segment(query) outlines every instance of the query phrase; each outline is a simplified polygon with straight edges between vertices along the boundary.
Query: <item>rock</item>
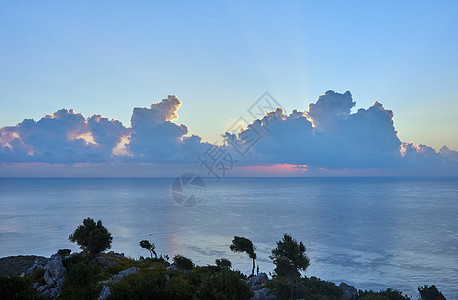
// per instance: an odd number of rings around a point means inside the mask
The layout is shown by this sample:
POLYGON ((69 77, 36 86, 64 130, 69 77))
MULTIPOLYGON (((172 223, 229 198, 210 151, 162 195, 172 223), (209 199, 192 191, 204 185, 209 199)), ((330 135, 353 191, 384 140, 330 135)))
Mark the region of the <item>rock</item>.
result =
POLYGON ((62 258, 70 256, 71 250, 72 249, 59 249, 57 252, 57 254, 61 256, 62 258))
POLYGON ((105 300, 110 294, 110 287, 106 286, 103 286, 103 287, 99 295, 99 296, 98 300, 105 300))
POLYGON ((96 260, 99 264, 104 266, 107 265, 107 260, 103 257, 97 257, 96 260))
POLYGON ((178 265, 173 264, 171 265, 166 268, 168 272, 169 271, 173 271, 178 270, 180 269, 176 266, 178 265))
POLYGON ((347 284, 342 282, 339 286, 339 287, 344 293, 342 297, 339 299, 344 300, 357 300, 358 298, 358 294, 357 289, 353 286, 347 285, 347 284))
POLYGON ((27 270, 25 274, 28 276, 44 271, 44 268, 47 263, 49 260, 49 259, 42 257, 38 257, 35 261, 33 266, 27 270))
POLYGON ((66 269, 63 265, 61 255, 57 254, 53 254, 44 266, 42 266, 43 261, 37 260, 32 268, 31 268, 26 272, 32 274, 38 270, 42 269, 44 272, 43 278, 46 284, 42 286, 35 284, 33 286, 38 292, 43 294, 46 297, 52 299, 56 299, 59 295, 65 282, 65 273, 66 269))
POLYGON ((250 277, 247 281, 248 285, 250 285, 252 290, 257 290, 259 289, 267 283, 268 279, 268 277, 266 273, 259 273, 258 275, 250 277))
POLYGON ((267 288, 261 288, 263 289, 256 290, 254 291, 254 295, 252 298, 252 300, 272 300, 277 299, 276 295, 273 293, 267 288))
POLYGON ((136 267, 132 267, 132 268, 127 269, 119 272, 119 273, 112 276, 107 280, 99 282, 99 283, 104 284, 117 282, 121 280, 121 279, 125 277, 136 273, 140 271, 140 269, 136 267))
POLYGON ((44 266, 46 270, 44 275, 44 279, 48 286, 54 286, 59 284, 64 279, 65 272, 65 268, 62 263, 62 256, 56 254, 52 256, 49 262, 44 266))

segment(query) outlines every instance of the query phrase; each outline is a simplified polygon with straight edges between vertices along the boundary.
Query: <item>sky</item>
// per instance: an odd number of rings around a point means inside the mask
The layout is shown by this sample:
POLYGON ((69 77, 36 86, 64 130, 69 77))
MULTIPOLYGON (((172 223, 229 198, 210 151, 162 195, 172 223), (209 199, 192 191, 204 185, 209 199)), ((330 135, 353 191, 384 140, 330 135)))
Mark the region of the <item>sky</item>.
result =
MULTIPOLYGON (((363 148, 374 153, 387 144, 408 158, 409 149, 417 153, 434 152, 451 160, 458 148, 458 58, 458 21, 455 15, 458 5, 457 1, 313 1, 200 1, 191 2, 179 1, 156 2, 144 1, 80 1, 76 2, 48 1, 1 1, 0 6, 0 121, 3 151, 0 158, 3 167, 0 176, 12 176, 33 165, 36 174, 62 174, 54 170, 61 164, 93 164, 73 170, 71 174, 105 163, 104 170, 116 170, 124 163, 123 174, 147 174, 151 168, 161 168, 143 164, 181 164, 174 171, 184 169, 211 143, 217 142, 222 147, 230 147, 221 136, 242 116, 250 123, 257 121, 247 111, 266 90, 284 110, 271 117, 288 128, 286 139, 303 138, 289 150, 272 148, 269 143, 275 136, 264 138, 240 162, 231 175, 264 173, 265 169, 284 170, 288 174, 302 174, 322 167, 333 174, 400 174, 401 164, 396 166, 398 171, 387 171, 368 156, 358 162, 359 152, 318 157, 317 152, 302 149, 309 138, 314 151, 359 144, 351 138, 363 116, 357 109, 372 110, 366 114, 381 122, 378 131, 386 133, 387 140, 372 139, 370 134, 360 132, 361 145, 373 144, 363 148), (315 112, 315 117, 322 120, 322 128, 315 124, 309 105, 315 103, 330 90, 336 92, 322 101, 329 111, 326 117, 315 112), (123 138, 130 139, 130 144, 114 156, 112 151, 123 138), (178 158, 165 155, 178 147, 190 152, 178 158), (140 121, 136 131, 131 123, 135 106, 140 121), (46 115, 73 121, 51 124, 46 115), (42 120, 41 125, 23 124, 24 119, 42 120), (349 132, 331 132, 336 122, 349 132), (89 123, 104 130, 98 136, 89 123), (93 145, 83 135, 92 131, 93 145), (452 151, 447 155, 439 150, 445 145, 452 151), (290 115, 294 109, 308 116, 290 115), (167 112, 151 104, 168 106, 167 112), (69 140, 63 141, 58 137, 60 131, 69 140), (347 105, 332 102, 335 96, 347 105), (292 121, 302 120, 304 128, 292 121), (346 91, 350 91, 352 100, 345 96, 346 91), (156 151, 162 144, 170 147, 156 151), (324 159, 340 163, 323 163, 324 159), (376 100, 383 106, 373 106, 376 100), (376 112, 386 116, 379 118, 376 112)), ((416 162, 411 172, 420 168, 421 162, 416 162)), ((455 174, 453 168, 439 174, 455 174)))

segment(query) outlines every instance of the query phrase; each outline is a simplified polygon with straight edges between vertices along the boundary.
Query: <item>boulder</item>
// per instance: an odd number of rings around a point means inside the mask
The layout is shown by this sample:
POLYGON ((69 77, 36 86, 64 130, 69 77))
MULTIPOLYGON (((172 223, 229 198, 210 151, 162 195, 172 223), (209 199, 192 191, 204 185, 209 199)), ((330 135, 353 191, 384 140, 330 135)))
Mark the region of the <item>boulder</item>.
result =
POLYGON ((268 279, 268 277, 266 273, 259 273, 258 275, 250 277, 247 281, 248 285, 250 285, 252 290, 257 290, 259 289, 267 283, 268 279))
POLYGON ((117 282, 121 280, 121 279, 125 277, 136 273, 140 271, 140 269, 136 267, 132 267, 132 268, 127 269, 119 272, 119 273, 112 276, 107 280, 99 282, 99 283, 104 284, 117 282))
POLYGON ((105 300, 110 294, 110 287, 106 286, 103 286, 103 287, 99 295, 99 296, 98 300, 105 300))
POLYGON ((58 254, 51 255, 51 257, 43 267, 43 260, 39 261, 39 259, 35 262, 34 266, 26 272, 32 274, 38 270, 44 270, 43 278, 46 284, 42 286, 35 284, 33 286, 38 292, 43 294, 46 297, 50 299, 56 299, 59 295, 65 282, 65 271, 66 269, 63 265, 62 260, 62 256, 58 254))
POLYGON ((178 265, 173 264, 171 265, 166 268, 168 272, 169 271, 173 271, 178 270, 180 269, 176 266, 178 265))
POLYGON ((26 271, 25 274, 25 275, 29 276, 35 274, 36 274, 39 272, 44 272, 45 268, 45 266, 49 260, 48 258, 40 257, 38 257, 35 261, 33 266, 26 271))
POLYGON ((254 297, 253 295, 252 300, 272 300, 277 299, 276 295, 273 293, 267 288, 263 288, 258 290, 253 291, 254 293, 254 297))
POLYGON ((340 289, 344 292, 341 298, 339 299, 344 300, 357 300, 358 298, 358 294, 357 289, 353 286, 347 285, 347 284, 342 282, 339 286, 340 289))

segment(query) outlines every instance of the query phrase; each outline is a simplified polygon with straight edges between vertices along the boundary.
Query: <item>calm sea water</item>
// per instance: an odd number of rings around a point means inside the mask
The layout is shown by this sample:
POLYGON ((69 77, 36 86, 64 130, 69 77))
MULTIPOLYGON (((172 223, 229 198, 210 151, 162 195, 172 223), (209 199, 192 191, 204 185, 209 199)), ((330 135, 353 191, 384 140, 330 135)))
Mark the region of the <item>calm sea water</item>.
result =
POLYGON ((195 207, 187 208, 179 206, 172 200, 170 190, 173 179, 0 179, 0 256, 31 254, 49 256, 61 248, 78 249, 66 238, 88 216, 101 220, 114 236, 112 249, 132 257, 147 256, 148 252, 137 245, 140 240, 149 239, 154 242, 159 253, 173 255, 182 254, 193 259, 196 264, 213 264, 215 259, 227 256, 233 263, 233 267, 247 273, 251 272, 251 261, 246 255, 230 253, 229 246, 234 235, 249 237, 256 245, 260 270, 269 273, 275 268, 268 257, 277 240, 286 232, 305 243, 311 264, 305 273, 338 283, 343 281, 362 289, 378 289, 396 288, 416 297, 416 288, 422 284, 436 285, 448 299, 458 299, 458 178, 225 178, 220 184, 207 179, 207 192, 204 201, 195 207))

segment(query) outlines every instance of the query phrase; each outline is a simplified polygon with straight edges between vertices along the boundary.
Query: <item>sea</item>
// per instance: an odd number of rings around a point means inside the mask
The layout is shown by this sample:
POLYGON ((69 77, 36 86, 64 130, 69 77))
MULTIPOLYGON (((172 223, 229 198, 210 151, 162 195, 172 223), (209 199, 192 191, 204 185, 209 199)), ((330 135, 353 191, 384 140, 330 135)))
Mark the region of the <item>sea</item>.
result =
POLYGON ((175 201, 171 192, 175 178, 0 178, 0 257, 19 255, 41 255, 49 257, 59 249, 78 251, 78 246, 69 242, 68 237, 85 218, 100 219, 113 236, 112 250, 136 259, 150 254, 139 246, 139 240, 147 239, 155 244, 157 253, 172 256, 180 254, 190 258, 198 265, 214 264, 216 259, 224 257, 232 261, 232 267, 250 275, 252 262, 245 253, 232 253, 229 248, 234 235, 248 237, 255 245, 260 272, 273 273, 274 266, 269 257, 271 251, 286 232, 305 244, 310 263, 304 275, 317 277, 338 284, 344 282, 359 289, 383 290, 387 288, 395 288, 417 299, 419 286, 434 285, 449 299, 458 299, 458 178, 423 178, 368 177, 362 178, 224 178, 218 183, 212 178, 204 178, 205 187, 200 187, 201 202, 191 207, 181 206, 175 201))

